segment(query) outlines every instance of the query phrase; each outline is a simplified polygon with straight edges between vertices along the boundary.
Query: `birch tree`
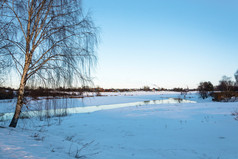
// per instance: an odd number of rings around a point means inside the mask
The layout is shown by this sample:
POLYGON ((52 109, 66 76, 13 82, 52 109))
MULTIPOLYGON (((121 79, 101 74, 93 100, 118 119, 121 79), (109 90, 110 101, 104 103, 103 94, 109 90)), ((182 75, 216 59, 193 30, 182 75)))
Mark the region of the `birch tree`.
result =
POLYGON ((82 4, 80 0, 0 0, 0 7, 0 60, 9 61, 11 64, 11 69, 18 73, 20 75, 17 101, 14 115, 9 126, 12 127, 16 127, 24 102, 24 90, 27 83, 31 80, 41 83, 55 85, 62 85, 67 84, 68 87, 75 80, 79 80, 83 82, 90 80, 90 67, 96 62, 95 49, 97 42, 97 30, 89 15, 84 15, 82 8, 82 4))

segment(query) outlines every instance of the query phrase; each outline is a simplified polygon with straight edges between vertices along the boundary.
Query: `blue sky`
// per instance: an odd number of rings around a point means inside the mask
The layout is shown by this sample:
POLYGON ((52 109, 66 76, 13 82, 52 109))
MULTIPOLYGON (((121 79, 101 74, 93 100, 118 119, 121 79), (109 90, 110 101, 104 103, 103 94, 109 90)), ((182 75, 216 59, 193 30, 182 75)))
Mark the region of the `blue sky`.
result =
POLYGON ((166 88, 183 87, 196 88, 201 81, 210 81, 214 84, 217 84, 223 75, 231 76, 234 79, 233 75, 238 68, 238 0, 84 0, 83 3, 85 9, 90 11, 95 22, 100 28, 100 32, 101 40, 97 51, 98 57, 98 65, 94 73, 95 81, 95 85, 107 88, 139 88, 145 85, 162 87, 166 88))

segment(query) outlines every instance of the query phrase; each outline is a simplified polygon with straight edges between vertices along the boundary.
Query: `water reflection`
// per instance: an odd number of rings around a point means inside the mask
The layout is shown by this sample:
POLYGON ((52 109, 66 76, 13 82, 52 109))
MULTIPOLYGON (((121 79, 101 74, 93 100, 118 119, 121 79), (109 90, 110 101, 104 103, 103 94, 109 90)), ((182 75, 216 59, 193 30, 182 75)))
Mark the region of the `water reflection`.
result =
POLYGON ((156 100, 144 101, 142 105, 146 105, 157 104, 169 104, 184 103, 197 103, 194 101, 188 100, 180 98, 167 98, 169 99, 156 100))
MULTIPOLYGON (((149 105, 160 104, 167 104, 186 103, 197 103, 194 101, 192 101, 179 98, 169 98, 167 99, 146 101, 129 103, 115 104, 106 105, 92 106, 81 107, 67 108, 55 109, 41 110, 22 112, 21 114, 21 118, 41 117, 46 117, 61 116, 65 116, 68 114, 87 113, 103 110, 113 109, 126 107, 139 106, 149 105)), ((10 120, 12 118, 13 114, 14 113, 0 113, 0 121, 10 120)), ((56 102, 55 105, 57 105, 56 102)))

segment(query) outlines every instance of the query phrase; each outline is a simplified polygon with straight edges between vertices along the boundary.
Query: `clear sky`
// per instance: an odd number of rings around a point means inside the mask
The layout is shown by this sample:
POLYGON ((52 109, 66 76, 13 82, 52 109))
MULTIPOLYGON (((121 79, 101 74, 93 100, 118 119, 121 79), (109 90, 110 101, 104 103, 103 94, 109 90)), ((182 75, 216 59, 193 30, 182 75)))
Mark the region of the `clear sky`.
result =
POLYGON ((210 81, 216 85, 224 74, 234 79, 233 75, 238 68, 238 0, 84 0, 83 3, 85 9, 90 11, 95 22, 100 29, 101 40, 97 51, 98 57, 98 65, 93 75, 95 78, 95 85, 107 88, 139 88, 145 85, 162 87, 166 88, 183 87, 196 88, 201 81, 210 81))

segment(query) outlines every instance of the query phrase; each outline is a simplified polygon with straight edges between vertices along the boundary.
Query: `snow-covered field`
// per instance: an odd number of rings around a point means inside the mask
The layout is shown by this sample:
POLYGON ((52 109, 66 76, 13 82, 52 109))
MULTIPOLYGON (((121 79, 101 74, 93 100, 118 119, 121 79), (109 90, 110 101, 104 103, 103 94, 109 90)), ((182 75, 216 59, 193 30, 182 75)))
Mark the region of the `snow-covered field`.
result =
MULTIPOLYGON (((238 141, 238 121, 232 116, 232 112, 238 111, 238 102, 226 103, 213 102, 209 99, 203 100, 199 98, 195 92, 186 94, 186 99, 192 103, 182 101, 174 102, 169 103, 171 98, 184 98, 184 96, 174 92, 133 92, 131 93, 107 93, 101 94, 108 96, 95 97, 91 97, 80 99, 75 98, 67 100, 67 107, 74 108, 81 107, 88 108, 92 107, 93 111, 87 112, 70 113, 64 117, 56 117, 43 119, 36 116, 30 119, 20 119, 17 129, 7 127, 10 121, 6 120, 1 121, 0 126, 5 127, 0 129, 0 158, 7 159, 15 158, 19 159, 24 158, 43 158, 47 159, 70 158, 109 159, 238 159, 237 145, 238 141), (105 107, 111 107, 114 109, 101 109, 105 107), (162 102, 157 102, 162 99, 166 99, 162 102)), ((0 113, 9 113, 14 111, 14 101, 5 100, 0 102, 0 113)), ((33 101, 30 105, 32 110, 37 110, 37 103, 33 101)), ((66 102, 61 99, 56 99, 62 104, 66 102)))

